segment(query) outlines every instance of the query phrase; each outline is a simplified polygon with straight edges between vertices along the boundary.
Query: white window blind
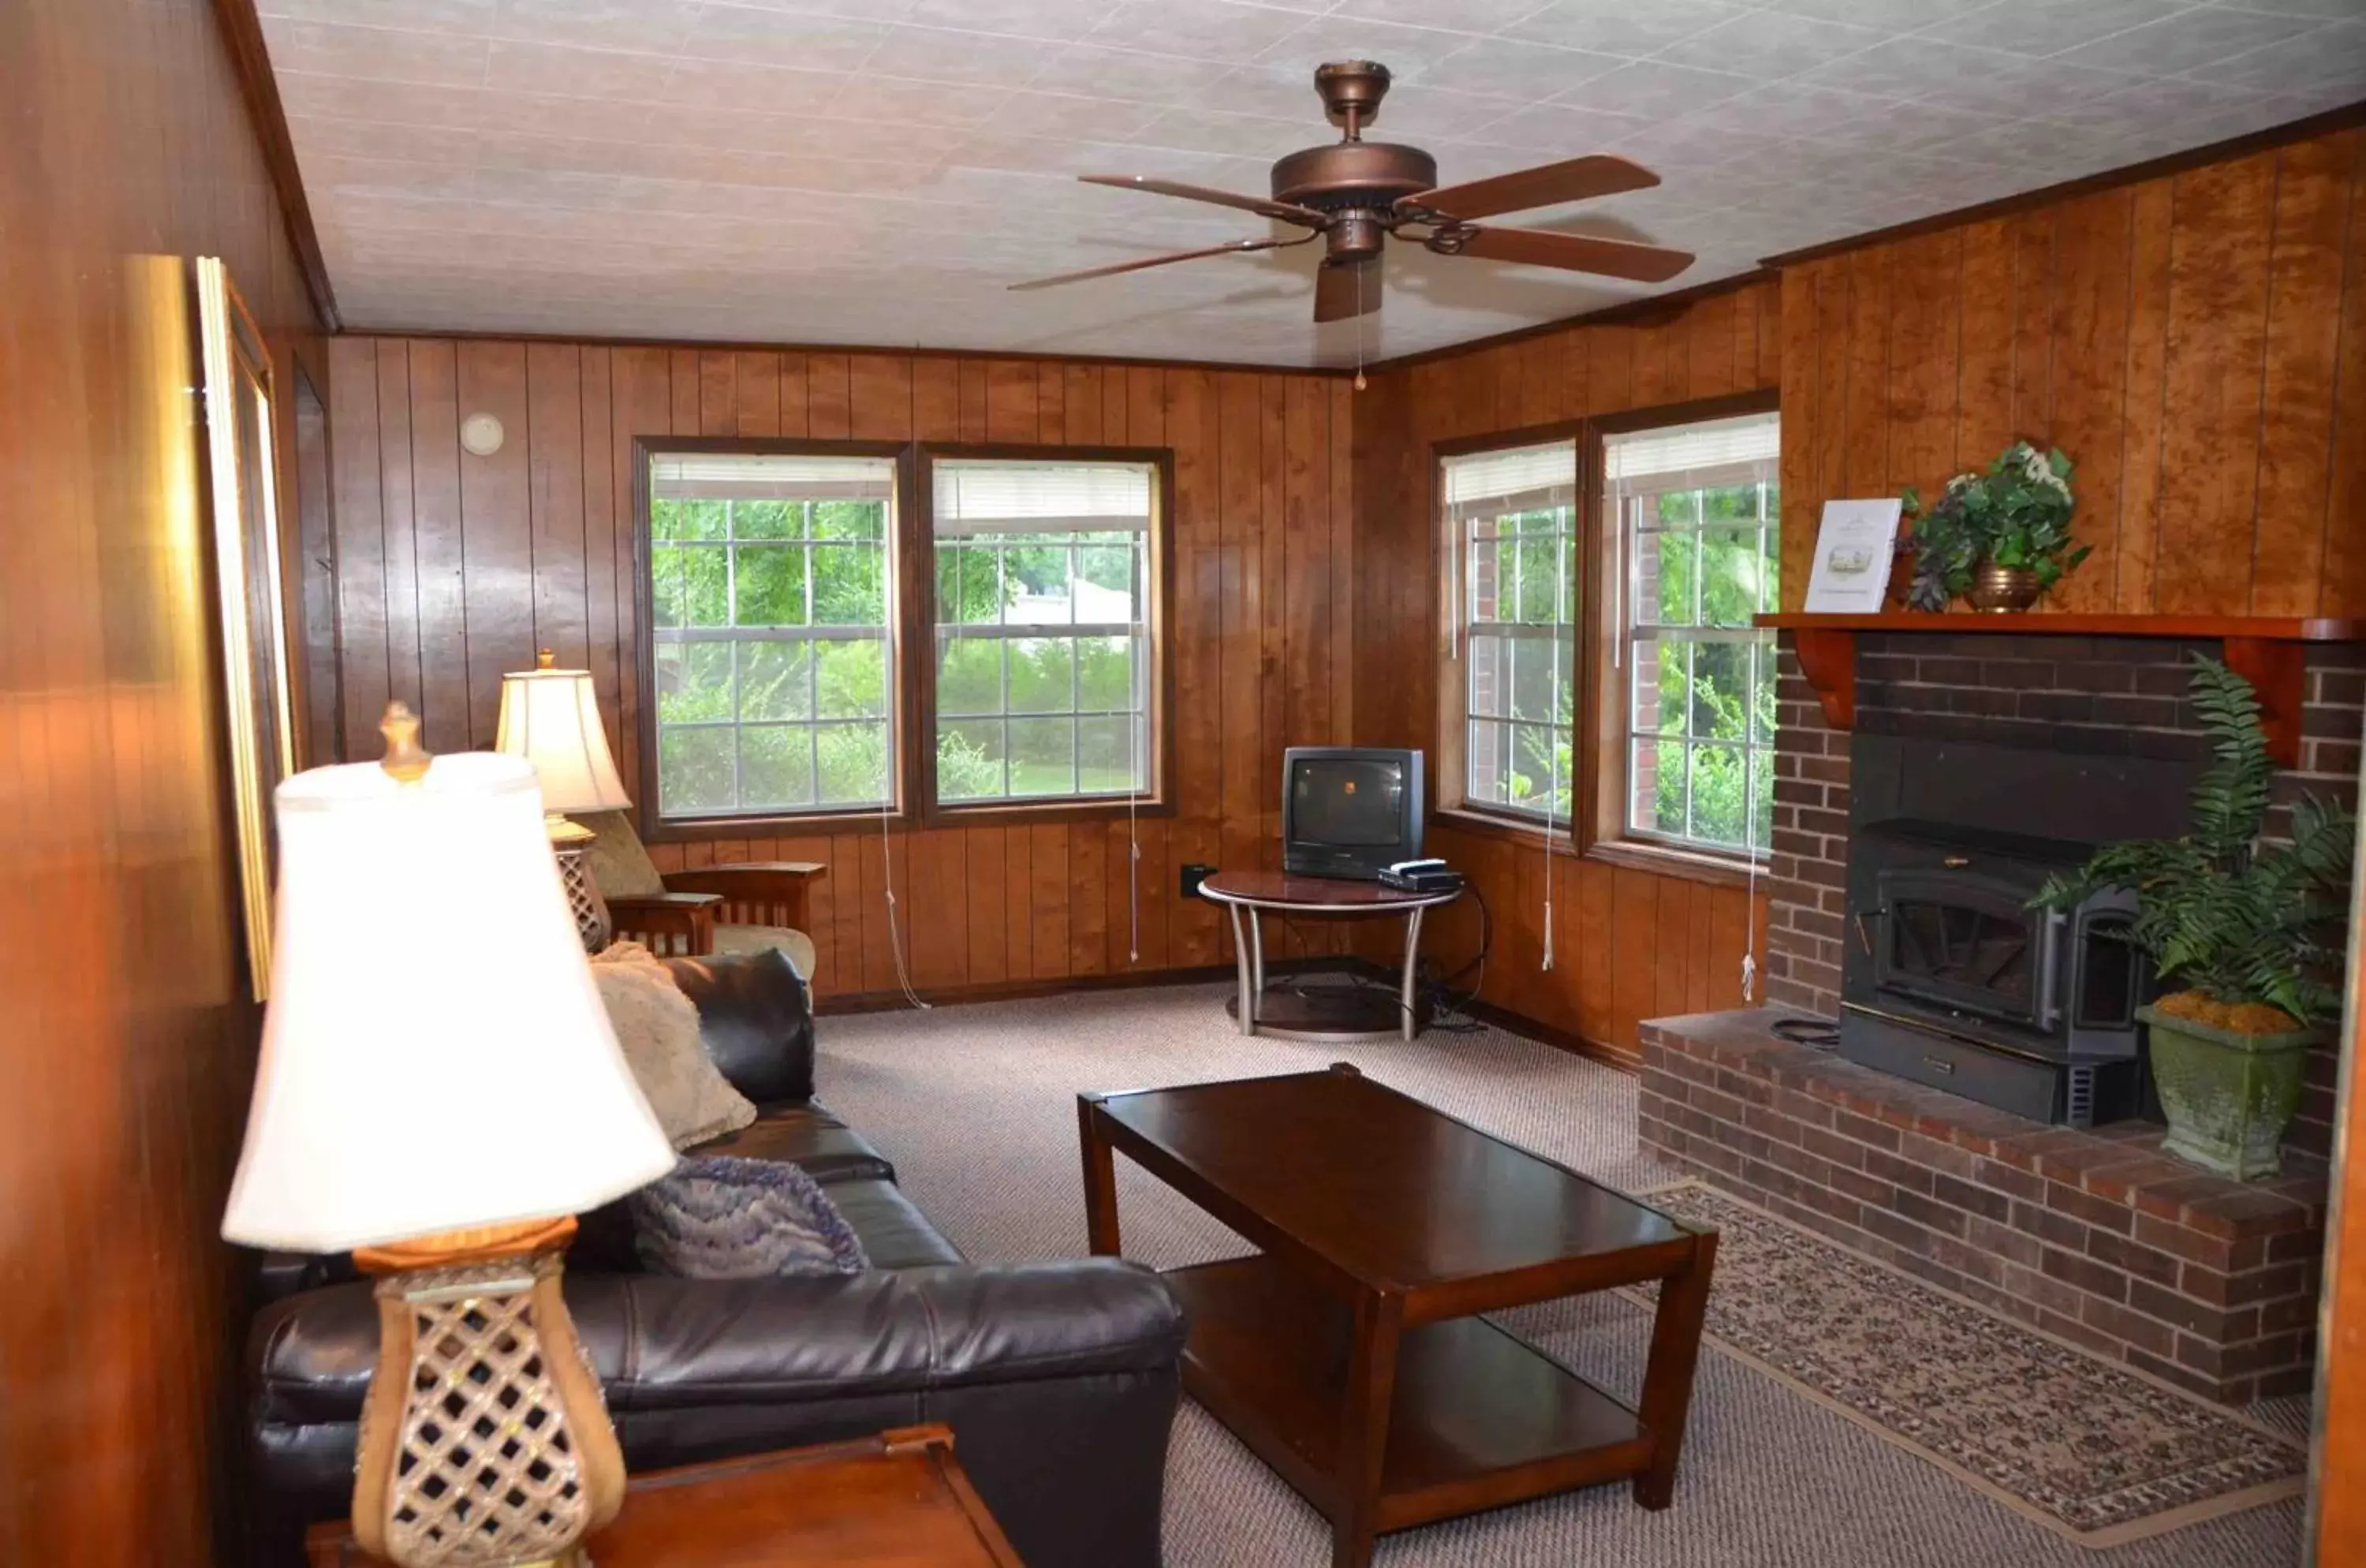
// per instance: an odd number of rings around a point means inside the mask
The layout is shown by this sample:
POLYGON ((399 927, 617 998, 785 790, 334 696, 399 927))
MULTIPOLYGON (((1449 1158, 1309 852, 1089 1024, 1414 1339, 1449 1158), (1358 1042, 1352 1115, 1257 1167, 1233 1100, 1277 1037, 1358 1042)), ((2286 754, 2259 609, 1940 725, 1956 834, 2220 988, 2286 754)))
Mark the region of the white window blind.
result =
POLYGON ((1573 505, 1577 482, 1575 441, 1566 440, 1529 446, 1453 457, 1445 459, 1443 479, 1446 511, 1452 520, 1573 505))
POLYGON ((1155 471, 1150 465, 1116 463, 1063 464, 987 460, 944 460, 934 464, 934 532, 940 536, 989 534, 1146 532, 1152 519, 1155 471))
POLYGON ((650 466, 651 495, 658 500, 891 500, 896 467, 892 459, 810 456, 737 454, 673 454, 653 457, 650 466))
POLYGON ((1779 417, 1769 413, 1606 437, 1604 445, 1604 481, 1609 499, 1650 491, 1709 489, 1774 480, 1779 454, 1779 417))

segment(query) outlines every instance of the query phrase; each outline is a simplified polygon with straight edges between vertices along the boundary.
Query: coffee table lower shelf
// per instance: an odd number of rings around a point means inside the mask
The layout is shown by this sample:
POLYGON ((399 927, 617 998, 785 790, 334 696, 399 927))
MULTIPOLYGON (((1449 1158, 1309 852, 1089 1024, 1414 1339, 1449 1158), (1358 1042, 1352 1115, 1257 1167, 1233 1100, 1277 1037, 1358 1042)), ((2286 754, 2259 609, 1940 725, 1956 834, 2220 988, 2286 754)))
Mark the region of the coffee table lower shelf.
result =
MULTIPOLYGON (((1565 1490, 1635 1476, 1650 1466, 1653 1442, 1632 1407, 1482 1319, 1467 1316, 1406 1328, 1400 1348, 1375 1528, 1392 1531, 1565 1490)), ((1349 1505, 1335 1460, 1352 1325, 1347 1308, 1262 1256, 1173 1269, 1164 1275, 1185 1303, 1191 1327, 1183 1370, 1185 1389, 1313 1506, 1335 1519, 1349 1505)))

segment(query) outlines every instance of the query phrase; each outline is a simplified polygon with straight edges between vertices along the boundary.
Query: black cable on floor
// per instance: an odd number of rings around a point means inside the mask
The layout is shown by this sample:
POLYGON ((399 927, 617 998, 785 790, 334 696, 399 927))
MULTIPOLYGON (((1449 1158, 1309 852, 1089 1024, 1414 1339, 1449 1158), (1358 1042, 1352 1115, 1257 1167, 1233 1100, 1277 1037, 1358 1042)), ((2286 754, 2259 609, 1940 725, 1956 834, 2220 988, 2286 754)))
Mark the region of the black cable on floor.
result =
POLYGON ((1774 1021, 1770 1027, 1778 1037, 1815 1049, 1828 1051, 1835 1049, 1839 1043, 1838 1024, 1824 1020, 1810 1018, 1784 1018, 1774 1021))

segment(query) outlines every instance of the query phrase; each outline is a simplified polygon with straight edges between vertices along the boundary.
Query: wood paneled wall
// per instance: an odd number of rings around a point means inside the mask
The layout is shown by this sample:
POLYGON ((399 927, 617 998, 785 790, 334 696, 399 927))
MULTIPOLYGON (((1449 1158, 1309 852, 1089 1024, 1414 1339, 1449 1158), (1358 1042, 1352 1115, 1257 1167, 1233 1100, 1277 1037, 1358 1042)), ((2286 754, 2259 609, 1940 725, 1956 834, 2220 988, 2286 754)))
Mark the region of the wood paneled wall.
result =
POLYGON ((343 719, 348 737, 368 737, 389 694, 415 702, 432 750, 490 745, 502 671, 529 667, 537 645, 593 671, 625 778, 639 777, 631 440, 641 434, 736 434, 1171 446, 1175 452, 1177 815, 1141 819, 1137 938, 1125 822, 733 839, 652 846, 661 868, 771 857, 827 862, 813 920, 822 994, 892 994, 898 986, 885 896, 892 873, 912 983, 934 996, 1213 964, 1224 958, 1213 907, 1176 897, 1178 865, 1277 863, 1279 755, 1284 745, 1345 741, 1358 727, 1348 385, 1337 377, 929 355, 809 353, 345 335, 331 344, 343 719), (501 417, 509 439, 490 459, 460 452, 457 423, 478 410, 501 417))
POLYGON ((203 492, 189 257, 221 254, 282 359, 314 325, 211 7, 203 0, 39 0, 0 7, 0 92, 10 130, 0 141, 0 793, 9 898, 0 902, 0 1562, 113 1565, 241 1562, 235 1355, 247 1318, 246 1263, 217 1236, 252 1078, 256 1033, 238 934, 203 492))
POLYGON ((2095 552, 2041 607, 2056 611, 2349 615, 2366 614, 2366 528, 2357 502, 2366 479, 2366 133, 2353 129, 2166 176, 1786 267, 1782 294, 1786 608, 1801 605, 1817 517, 1825 498, 1887 495, 1910 483, 1931 497, 1952 473, 1985 464, 2015 437, 2061 446, 2077 464, 2075 531, 2095 552))
MULTIPOLYGON (((1437 755, 1439 597, 1432 444, 1774 386, 1783 350, 1775 285, 1762 279, 1640 318, 1576 326, 1380 373, 1356 405, 1360 588, 1358 631, 1360 741, 1421 747, 1437 755)), ((1494 939, 1482 999, 1620 1055, 1633 1052, 1641 1019, 1741 1005, 1740 966, 1753 924, 1763 928, 1765 903, 1747 887, 1545 852, 1541 838, 1438 825, 1428 847, 1470 875, 1493 913, 1494 939), (1549 877, 1554 906, 1550 970, 1547 970, 1543 910, 1549 877)), ((1453 964, 1478 951, 1479 913, 1468 899, 1434 925, 1428 951, 1453 964)))

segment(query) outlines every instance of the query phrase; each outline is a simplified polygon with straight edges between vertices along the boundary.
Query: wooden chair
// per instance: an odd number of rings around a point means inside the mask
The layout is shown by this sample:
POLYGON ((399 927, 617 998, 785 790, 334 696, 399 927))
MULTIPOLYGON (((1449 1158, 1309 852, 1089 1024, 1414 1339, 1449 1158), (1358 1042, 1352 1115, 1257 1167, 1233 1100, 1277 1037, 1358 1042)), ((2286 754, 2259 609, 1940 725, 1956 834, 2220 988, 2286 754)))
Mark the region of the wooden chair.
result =
POLYGON ((826 866, 813 863, 776 862, 735 863, 659 874, 624 812, 585 814, 576 818, 597 835, 590 850, 590 870, 612 914, 613 940, 638 942, 660 956, 700 956, 781 947, 809 983, 815 975, 816 949, 807 932, 809 884, 826 874, 826 866))

